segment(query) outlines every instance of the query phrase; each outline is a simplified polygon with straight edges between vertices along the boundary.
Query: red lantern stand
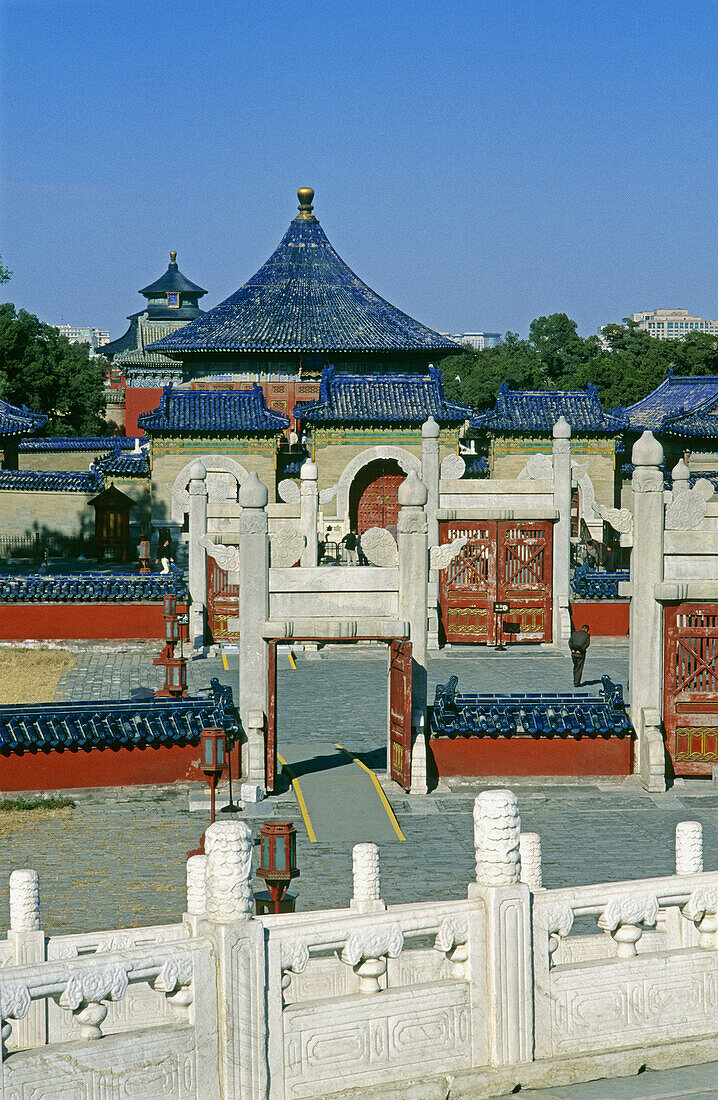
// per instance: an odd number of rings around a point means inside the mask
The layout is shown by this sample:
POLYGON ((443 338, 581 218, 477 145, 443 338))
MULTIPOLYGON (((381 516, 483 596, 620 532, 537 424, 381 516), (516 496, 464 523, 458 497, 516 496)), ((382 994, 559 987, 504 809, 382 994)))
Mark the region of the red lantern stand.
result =
POLYGON ((268 888, 268 892, 260 892, 255 895, 256 910, 258 915, 270 912, 278 913, 294 911, 296 897, 286 893, 292 879, 299 876, 300 872, 296 865, 296 831, 292 823, 270 823, 264 822, 260 833, 261 847, 261 862, 256 875, 263 878, 268 888))
MULTIPOLYGON (((203 728, 200 735, 200 768, 206 777, 211 793, 211 824, 215 823, 215 812, 216 790, 220 777, 227 764, 226 742, 224 729, 220 727, 203 728)), ((188 858, 193 855, 204 854, 205 833, 203 832, 198 848, 187 853, 188 858)))
POLYGON ((183 655, 176 657, 174 650, 178 641, 183 640, 184 636, 180 623, 180 617, 176 611, 176 595, 167 593, 164 598, 163 617, 165 621, 165 645, 160 655, 153 661, 154 665, 165 666, 165 682, 162 688, 155 693, 156 697, 181 698, 187 696, 187 659, 183 655))
POLYGON ((151 546, 150 541, 146 534, 143 534, 138 547, 138 555, 140 566, 139 573, 142 575, 151 574, 151 546))

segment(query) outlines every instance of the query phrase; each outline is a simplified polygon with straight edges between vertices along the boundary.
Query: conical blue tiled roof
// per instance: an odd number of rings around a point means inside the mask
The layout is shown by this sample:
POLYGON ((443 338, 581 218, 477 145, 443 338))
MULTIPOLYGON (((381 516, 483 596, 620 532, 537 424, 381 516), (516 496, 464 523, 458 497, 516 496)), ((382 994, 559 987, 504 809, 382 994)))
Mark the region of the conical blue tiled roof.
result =
POLYGON ((312 212, 312 189, 300 189, 300 214, 293 220, 278 247, 257 273, 228 299, 188 325, 150 345, 151 349, 171 354, 181 352, 292 352, 296 353, 458 351, 459 346, 403 313, 366 286, 338 256, 312 212))

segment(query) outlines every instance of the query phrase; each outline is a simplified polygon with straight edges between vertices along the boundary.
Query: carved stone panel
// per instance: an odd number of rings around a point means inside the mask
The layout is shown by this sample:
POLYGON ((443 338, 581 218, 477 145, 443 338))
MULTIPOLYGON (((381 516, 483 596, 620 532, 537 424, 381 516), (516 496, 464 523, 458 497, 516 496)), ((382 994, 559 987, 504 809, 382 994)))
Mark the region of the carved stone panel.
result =
POLYGON ((442 479, 449 480, 460 480, 464 475, 466 468, 465 460, 459 454, 452 454, 444 458, 440 467, 440 475, 442 479))
POLYGON ((276 567, 292 567, 299 559, 306 544, 306 537, 300 533, 287 528, 284 528, 270 535, 270 565, 276 567))
POLYGON ((373 565, 381 567, 392 567, 398 565, 398 549, 395 539, 389 531, 383 528, 373 527, 364 532, 361 536, 361 547, 365 557, 373 565))

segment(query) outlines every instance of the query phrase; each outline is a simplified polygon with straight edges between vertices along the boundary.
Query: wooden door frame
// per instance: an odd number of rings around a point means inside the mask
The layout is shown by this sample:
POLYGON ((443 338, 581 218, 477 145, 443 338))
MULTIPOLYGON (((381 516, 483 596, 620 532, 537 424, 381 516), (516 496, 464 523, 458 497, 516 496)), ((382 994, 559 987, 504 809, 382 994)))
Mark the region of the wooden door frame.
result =
MULTIPOLYGON (((267 792, 273 792, 276 780, 277 740, 276 724, 277 716, 277 650, 279 645, 300 644, 304 642, 336 644, 353 644, 366 641, 379 642, 388 646, 389 664, 387 683, 387 775, 391 777, 391 656, 396 643, 409 645, 409 659, 411 663, 411 643, 406 636, 360 636, 349 638, 344 637, 308 636, 267 639, 268 652, 267 669, 268 678, 267 707, 267 720, 265 732, 265 776, 267 792)), ((405 732, 404 782, 410 784, 411 760, 412 677, 410 670, 408 690, 408 718, 405 713, 405 732)))
POLYGON ((718 761, 718 751, 704 753, 709 759, 696 759, 700 754, 692 750, 694 737, 700 737, 705 748, 703 729, 709 734, 711 742, 718 748, 718 692, 688 692, 680 699, 680 691, 671 689, 677 679, 676 641, 683 645, 687 652, 693 653, 710 673, 712 680, 718 678, 718 653, 713 667, 705 665, 704 659, 685 644, 692 638, 715 638, 718 650, 718 627, 697 628, 679 627, 677 621, 679 614, 707 614, 718 618, 718 603, 686 600, 664 606, 663 625, 663 719, 666 747, 675 774, 679 776, 710 775, 713 767, 718 761))

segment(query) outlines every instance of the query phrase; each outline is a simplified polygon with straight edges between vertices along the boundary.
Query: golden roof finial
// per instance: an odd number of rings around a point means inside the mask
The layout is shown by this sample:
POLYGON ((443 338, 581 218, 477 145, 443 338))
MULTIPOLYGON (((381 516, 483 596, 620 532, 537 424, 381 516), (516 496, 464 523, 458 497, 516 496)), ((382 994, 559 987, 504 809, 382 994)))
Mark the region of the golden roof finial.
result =
POLYGON ((170 263, 176 265, 176 262, 177 252, 171 249, 170 254, 170 263))
POLYGON ((314 196, 314 190, 309 187, 298 188, 297 195, 300 204, 298 218, 303 219, 313 218, 313 208, 312 204, 314 196))

